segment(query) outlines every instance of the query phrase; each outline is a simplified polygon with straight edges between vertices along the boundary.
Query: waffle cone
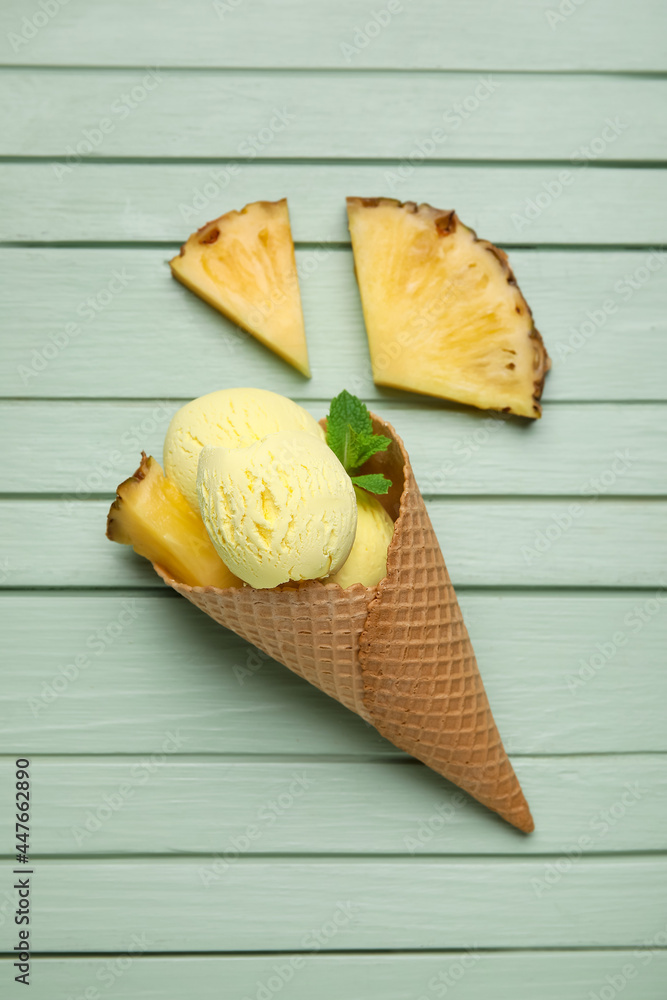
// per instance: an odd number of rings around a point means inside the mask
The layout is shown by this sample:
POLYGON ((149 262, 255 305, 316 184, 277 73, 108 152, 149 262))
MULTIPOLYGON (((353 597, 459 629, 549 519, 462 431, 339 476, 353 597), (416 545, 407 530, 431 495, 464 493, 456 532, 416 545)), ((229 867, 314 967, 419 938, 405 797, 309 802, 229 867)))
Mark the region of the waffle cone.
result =
POLYGON ((365 719, 397 747, 415 757, 526 833, 534 828, 531 814, 496 727, 457 599, 439 545, 402 441, 389 424, 374 416, 375 431, 391 438, 390 449, 373 457, 364 471, 384 471, 393 482, 392 490, 381 499, 396 522, 388 554, 386 577, 373 589, 358 584, 343 591, 337 584, 312 581, 270 589, 191 587, 175 581, 159 566, 154 567, 165 582, 203 611, 365 719))

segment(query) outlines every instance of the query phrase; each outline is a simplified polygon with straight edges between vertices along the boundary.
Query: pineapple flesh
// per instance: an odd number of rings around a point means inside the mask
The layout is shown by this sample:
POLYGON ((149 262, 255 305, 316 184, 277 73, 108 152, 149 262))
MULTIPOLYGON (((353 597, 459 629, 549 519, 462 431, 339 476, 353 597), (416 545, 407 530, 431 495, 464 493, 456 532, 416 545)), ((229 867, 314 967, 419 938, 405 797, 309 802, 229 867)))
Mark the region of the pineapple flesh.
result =
POLYGON ((391 198, 347 198, 350 231, 375 383, 532 418, 541 417, 540 397, 550 361, 540 335, 534 325, 531 310, 520 292, 505 253, 461 223, 454 211, 440 211, 425 204, 401 203, 391 198))
POLYGON ((132 546, 138 554, 161 566, 177 581, 192 586, 210 586, 220 588, 242 586, 242 582, 227 568, 212 545, 202 520, 171 481, 167 479, 156 460, 142 452, 141 464, 134 475, 118 486, 116 499, 111 506, 107 522, 107 537, 113 541, 132 546))
POLYGON ((200 297, 308 377, 310 372, 294 248, 286 199, 274 202, 261 201, 249 204, 240 211, 232 211, 208 223, 190 237, 170 264, 173 276, 200 297))

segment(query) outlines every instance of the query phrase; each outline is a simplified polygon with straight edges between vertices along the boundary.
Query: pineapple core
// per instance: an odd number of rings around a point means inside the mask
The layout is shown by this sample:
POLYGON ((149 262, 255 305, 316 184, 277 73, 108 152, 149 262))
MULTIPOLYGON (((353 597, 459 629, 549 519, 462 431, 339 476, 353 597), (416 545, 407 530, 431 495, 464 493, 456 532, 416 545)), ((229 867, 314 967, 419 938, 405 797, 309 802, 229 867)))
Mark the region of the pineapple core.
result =
POLYGON ((242 582, 229 571, 214 549, 201 519, 170 480, 165 477, 159 463, 142 453, 142 461, 134 475, 118 486, 116 499, 110 509, 107 522, 107 537, 113 541, 132 546, 137 553, 166 570, 176 581, 193 586, 210 586, 218 588, 242 586, 242 582))
POLYGON ((518 287, 505 253, 462 224, 454 212, 444 212, 427 205, 381 198, 347 198, 348 219, 375 383, 385 385, 533 418, 541 417, 540 397, 550 361, 530 309, 518 287))
POLYGON ((286 198, 276 202, 254 202, 237 211, 232 211, 207 224, 190 236, 170 265, 174 277, 309 378, 310 372, 294 248, 286 198))

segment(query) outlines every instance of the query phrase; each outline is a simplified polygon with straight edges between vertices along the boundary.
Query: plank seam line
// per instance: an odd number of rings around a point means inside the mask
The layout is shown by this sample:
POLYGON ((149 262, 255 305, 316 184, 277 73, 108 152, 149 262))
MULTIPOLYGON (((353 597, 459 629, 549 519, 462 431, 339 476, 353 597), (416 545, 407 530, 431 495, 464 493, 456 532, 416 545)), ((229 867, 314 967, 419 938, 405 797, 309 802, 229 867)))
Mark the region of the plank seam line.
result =
MULTIPOLYGON (((524 76, 584 76, 662 80, 667 78, 667 71, 662 67, 654 69, 625 68, 619 69, 566 68, 532 69, 519 68, 463 67, 454 69, 439 67, 362 67, 348 68, 337 65, 313 67, 305 66, 223 66, 194 64, 190 65, 162 65, 154 67, 160 71, 178 73, 242 73, 267 75, 280 74, 339 74, 343 76, 389 74, 412 74, 442 76, 461 74, 479 75, 479 73, 524 76)), ((101 64, 13 63, 0 63, 0 71, 66 72, 146 72, 146 64, 101 64)))
MULTIPOLYGON (((242 166, 321 166, 344 167, 402 165, 409 154, 383 157, 371 156, 285 156, 246 158, 222 153, 216 156, 210 155, 172 156, 161 154, 139 154, 97 155, 93 154, 85 156, 85 166, 160 165, 170 166, 226 163, 242 166)), ((573 166, 572 158, 554 157, 519 158, 493 157, 448 156, 430 158, 422 165, 437 167, 450 165, 483 169, 496 166, 529 170, 539 167, 560 168, 573 166)), ((618 158, 599 159, 585 169, 594 172, 601 170, 664 170, 667 166, 667 159, 639 157, 634 159, 618 158)), ((8 153, 0 154, 0 164, 46 164, 60 162, 67 153, 55 151, 51 153, 17 154, 8 153)))
MULTIPOLYGON (((310 853, 302 851, 293 854, 273 852, 247 853, 235 860, 236 868, 272 863, 280 867, 299 864, 308 866, 325 865, 339 866, 363 864, 372 867, 394 864, 419 867, 448 866, 465 862, 477 868, 494 862, 529 869, 535 862, 560 859, 567 847, 560 849, 521 855, 510 853, 463 853, 437 854, 421 853, 417 855, 394 852, 371 854, 352 851, 348 853, 332 852, 310 853)), ((107 867, 112 863, 133 867, 139 866, 161 866, 165 863, 193 862, 216 857, 216 850, 197 852, 139 852, 133 853, 103 852, 88 855, 39 853, 31 852, 30 857, 36 863, 71 864, 74 858, 80 865, 107 867)), ((667 862, 667 849, 643 849, 585 853, 585 865, 601 866, 610 859, 629 861, 639 867, 646 861, 667 862)), ((0 859, 11 860, 15 855, 1 853, 0 859)), ((517 842, 521 836, 517 831, 517 842)))
MULTIPOLYGON (((188 951, 142 952, 132 956, 135 961, 156 960, 206 959, 213 961, 221 959, 243 959, 251 962, 259 958, 271 960, 281 956, 300 955, 311 958, 314 962, 325 961, 331 957, 340 957, 348 960, 366 957, 394 958, 399 959, 405 956, 456 956, 470 953, 465 949, 424 947, 418 948, 357 949, 353 950, 338 949, 322 950, 318 952, 293 950, 259 951, 210 951, 206 952, 188 951)), ((633 954, 639 951, 650 953, 667 953, 667 945, 629 945, 535 946, 475 947, 475 953, 490 955, 536 953, 568 955, 574 953, 604 953, 633 954)), ((44 960, 91 961, 125 953, 121 951, 61 952, 31 951, 33 958, 44 960)), ((0 951, 0 961, 15 960, 17 955, 0 951)))
MULTIPOLYGON (((415 758, 409 756, 396 749, 390 749, 383 754, 303 753, 230 752, 198 751, 170 754, 170 762, 231 763, 241 763, 251 766, 273 764, 280 766, 296 763, 303 764, 310 763, 316 765, 360 764, 413 766, 420 767, 425 766, 415 758)), ((542 753, 538 752, 527 753, 512 752, 511 757, 527 760, 559 760, 610 757, 621 760, 631 756, 651 756, 662 758, 667 757, 667 749, 661 750, 626 751, 594 751, 542 753)), ((109 751, 45 752, 39 751, 31 754, 31 761, 62 759, 97 762, 102 761, 135 760, 146 755, 144 751, 109 751)), ((14 762, 17 754, 0 751, 0 762, 14 762)))
MULTIPOLYGON (((0 241, 0 249, 11 250, 66 250, 107 251, 116 250, 143 251, 162 250, 170 254, 180 246, 180 239, 150 241, 142 240, 131 241, 123 240, 96 241, 86 240, 58 240, 36 241, 32 240, 8 241, 0 241)), ((637 254, 642 253, 661 252, 667 249, 667 243, 657 242, 638 242, 633 244, 595 243, 581 244, 547 242, 536 242, 531 244, 517 243, 505 240, 497 240, 498 244, 513 251, 537 253, 599 254, 630 253, 637 254)), ((297 251, 321 249, 325 247, 335 253, 351 252, 351 242, 329 242, 323 241, 295 241, 295 247, 297 251)))

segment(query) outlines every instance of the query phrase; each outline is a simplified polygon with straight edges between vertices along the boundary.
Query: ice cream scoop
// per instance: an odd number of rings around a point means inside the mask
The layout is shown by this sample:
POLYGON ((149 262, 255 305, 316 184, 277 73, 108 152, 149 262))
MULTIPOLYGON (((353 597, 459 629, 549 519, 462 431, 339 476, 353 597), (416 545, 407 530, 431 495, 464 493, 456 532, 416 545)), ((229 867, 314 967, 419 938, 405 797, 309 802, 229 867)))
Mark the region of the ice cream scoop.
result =
POLYGON ((357 525, 354 543, 347 559, 340 569, 329 579, 345 589, 357 583, 373 588, 386 574, 388 546, 393 536, 394 523, 378 499, 364 490, 357 488, 357 525))
POLYGON ((204 447, 199 457, 197 483, 200 513, 215 548, 229 569, 243 581, 257 588, 272 588, 287 582, 324 578, 338 571, 348 557, 354 541, 357 523, 357 501, 350 477, 322 438, 306 431, 282 432, 268 435, 258 442, 239 448, 204 447))
POLYGON ((165 438, 163 458, 165 472, 197 512, 198 506, 196 483, 199 454, 205 445, 233 448, 245 447, 277 431, 305 431, 324 441, 324 432, 316 420, 302 407, 285 397, 267 390, 248 388, 233 388, 213 392, 193 400, 178 410, 172 419, 165 438))

